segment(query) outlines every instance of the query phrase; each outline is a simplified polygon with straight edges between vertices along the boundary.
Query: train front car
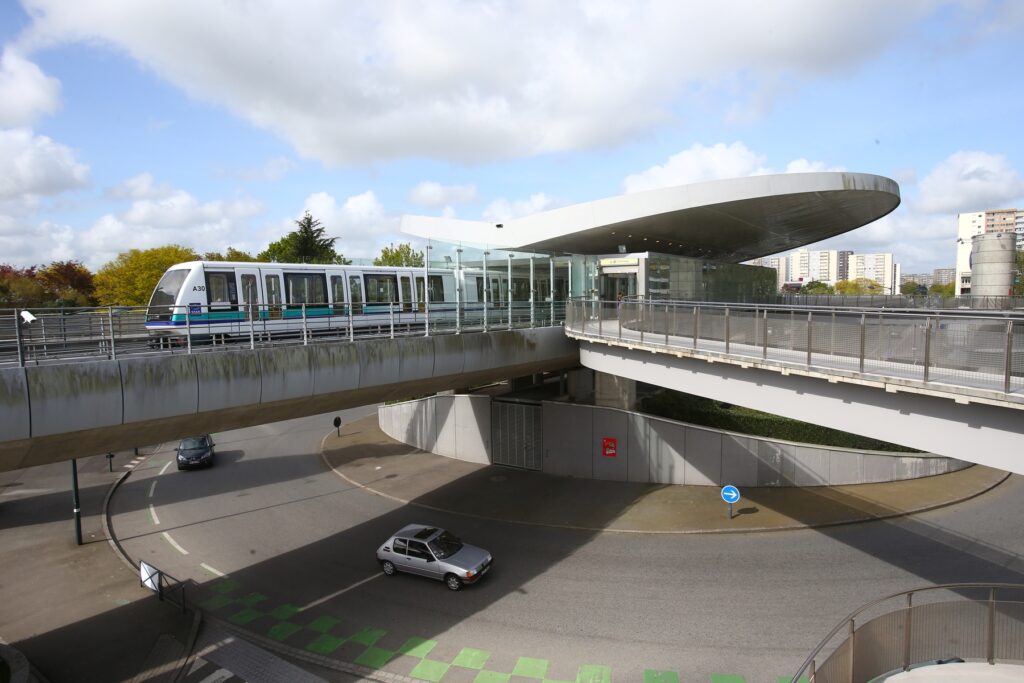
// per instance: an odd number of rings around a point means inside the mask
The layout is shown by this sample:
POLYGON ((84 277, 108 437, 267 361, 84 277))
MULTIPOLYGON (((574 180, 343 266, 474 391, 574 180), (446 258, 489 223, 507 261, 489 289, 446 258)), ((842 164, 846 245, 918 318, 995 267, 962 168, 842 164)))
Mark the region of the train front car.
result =
POLYGON ((161 278, 152 295, 148 306, 145 326, 151 337, 161 340, 184 335, 187 327, 186 315, 189 304, 201 308, 206 305, 206 294, 204 285, 202 264, 197 262, 189 262, 171 266, 161 278))

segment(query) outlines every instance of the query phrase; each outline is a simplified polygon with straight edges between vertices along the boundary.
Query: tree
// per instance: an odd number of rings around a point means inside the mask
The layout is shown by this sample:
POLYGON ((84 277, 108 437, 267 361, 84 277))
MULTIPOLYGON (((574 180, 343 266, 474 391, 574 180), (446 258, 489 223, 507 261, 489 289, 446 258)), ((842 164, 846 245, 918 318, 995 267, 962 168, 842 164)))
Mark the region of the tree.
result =
POLYGON ((823 282, 815 280, 813 280, 802 286, 800 293, 810 295, 831 295, 835 292, 834 287, 823 282))
POLYGON ((224 254, 217 252, 207 252, 202 255, 202 260, 207 261, 247 262, 257 262, 259 259, 245 251, 239 250, 229 246, 224 254))
POLYGON ((45 289, 48 299, 55 305, 63 305, 76 307, 93 306, 95 302, 94 296, 95 286, 93 273, 78 261, 69 260, 67 261, 55 261, 37 272, 37 278, 45 289))
POLYGON ((1013 288, 1013 294, 1017 296, 1024 295, 1024 249, 1016 252, 1016 269, 1013 288))
POLYGON ((955 293, 955 286, 953 282, 945 284, 933 284, 928 289, 928 293, 946 298, 953 297, 955 293))
POLYGON ((45 305, 47 299, 45 289, 40 281, 35 267, 20 268, 5 264, 0 266, 0 303, 6 306, 19 307, 36 307, 45 305))
POLYGON ((382 248, 380 256, 374 259, 373 264, 377 266, 424 266, 424 253, 421 251, 414 251, 409 243, 402 243, 396 247, 394 244, 382 248))
POLYGON ((921 293, 922 285, 913 280, 904 282, 900 286, 900 293, 907 296, 914 296, 921 293))
POLYGON ((836 293, 842 295, 874 295, 884 293, 882 285, 873 280, 865 278, 858 278, 854 280, 845 280, 837 282, 835 288, 836 293))
POLYGON ((336 253, 334 246, 335 238, 325 236, 325 229, 318 220, 313 218, 307 210, 302 219, 294 221, 298 228, 277 241, 270 244, 267 249, 257 256, 257 260, 288 263, 350 264, 343 255, 336 253))
POLYGON ((100 305, 111 305, 139 306, 147 304, 157 284, 164 273, 171 266, 183 262, 199 260, 199 256, 192 249, 178 245, 169 245, 161 247, 143 250, 134 249, 120 254, 112 261, 104 265, 95 276, 95 296, 100 305))

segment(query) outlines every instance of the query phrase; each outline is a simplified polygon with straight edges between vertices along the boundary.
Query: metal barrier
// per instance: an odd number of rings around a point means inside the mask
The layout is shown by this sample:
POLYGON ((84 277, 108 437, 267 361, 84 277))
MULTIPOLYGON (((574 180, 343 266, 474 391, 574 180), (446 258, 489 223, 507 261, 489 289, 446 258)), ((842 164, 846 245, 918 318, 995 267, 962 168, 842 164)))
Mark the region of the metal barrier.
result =
POLYGON ((872 378, 908 380, 917 383, 979 389, 1007 395, 1024 391, 1024 315, 1003 312, 897 311, 878 309, 851 309, 737 305, 647 300, 615 302, 572 300, 565 328, 575 335, 668 350, 687 350, 693 353, 749 359, 784 366, 872 378))
POLYGON ((402 303, 342 305, 329 304, 208 306, 204 305, 161 307, 159 314, 149 307, 122 307, 0 310, 0 366, 73 362, 166 352, 192 353, 269 346, 405 336, 426 336, 560 325, 565 316, 565 302, 518 301, 486 305, 461 302, 432 302, 425 309, 402 303), (155 322, 160 328, 146 329, 155 322))
POLYGON ((140 586, 156 593, 158 599, 179 607, 183 613, 187 613, 186 583, 179 580, 143 561, 139 561, 140 586))
POLYGON ((858 683, 870 681, 881 675, 907 670, 919 665, 957 659, 987 661, 990 665, 1000 661, 1024 662, 1024 584, 980 583, 959 583, 934 586, 897 593, 872 602, 856 610, 834 627, 806 659, 790 681, 796 683, 806 674, 810 683, 858 683), (941 591, 948 593, 934 602, 915 604, 915 597, 941 591), (820 666, 816 664, 821 653, 843 633, 842 639, 820 666), (906 604, 897 610, 882 611, 883 604, 898 599, 906 604), (961 595, 955 600, 941 600, 953 591, 963 594, 977 593, 982 598, 974 599, 961 595), (997 591, 1011 596, 1013 600, 997 600, 997 591), (871 611, 883 612, 869 618, 871 611))

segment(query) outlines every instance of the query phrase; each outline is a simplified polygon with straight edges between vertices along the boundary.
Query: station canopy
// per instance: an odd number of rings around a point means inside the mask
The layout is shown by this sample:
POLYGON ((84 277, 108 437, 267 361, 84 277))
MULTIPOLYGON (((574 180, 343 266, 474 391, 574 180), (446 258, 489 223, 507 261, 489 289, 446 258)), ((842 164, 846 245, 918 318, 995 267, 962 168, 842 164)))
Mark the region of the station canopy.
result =
POLYGON ((783 252, 856 229, 890 213, 900 204, 899 184, 888 178, 871 174, 839 172, 766 175, 698 183, 634 193, 560 208, 498 223, 407 215, 402 218, 402 232, 419 237, 476 247, 538 253, 591 255, 617 253, 654 252, 735 263, 783 252))

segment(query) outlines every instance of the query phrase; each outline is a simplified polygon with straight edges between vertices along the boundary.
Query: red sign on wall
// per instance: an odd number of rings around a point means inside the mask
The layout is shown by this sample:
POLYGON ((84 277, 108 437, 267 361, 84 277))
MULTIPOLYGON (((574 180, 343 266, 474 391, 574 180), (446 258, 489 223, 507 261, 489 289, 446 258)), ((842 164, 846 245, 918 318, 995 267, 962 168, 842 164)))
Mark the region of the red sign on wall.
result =
POLYGON ((605 457, 617 457, 617 438, 607 437, 602 439, 602 455, 605 457))

